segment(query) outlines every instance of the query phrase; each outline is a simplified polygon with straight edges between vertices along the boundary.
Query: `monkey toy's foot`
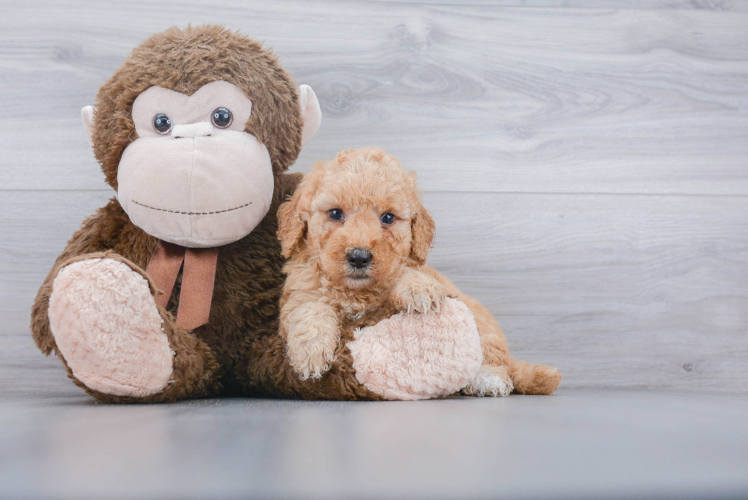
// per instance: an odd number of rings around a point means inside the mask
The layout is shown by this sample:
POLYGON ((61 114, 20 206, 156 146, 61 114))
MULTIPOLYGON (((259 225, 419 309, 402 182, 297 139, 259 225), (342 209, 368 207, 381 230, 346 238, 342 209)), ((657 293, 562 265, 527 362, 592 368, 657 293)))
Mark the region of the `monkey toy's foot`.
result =
POLYGON ((450 298, 445 300, 440 312, 416 313, 399 313, 372 326, 360 329, 356 332, 354 341, 347 343, 352 355, 357 379, 370 391, 387 399, 413 400, 425 399, 453 394, 469 384, 477 375, 483 359, 479 333, 472 313, 463 302, 450 298))
POLYGON ((144 397, 161 392, 169 382, 173 369, 173 353, 162 327, 163 320, 159 313, 148 281, 124 262, 110 258, 92 258, 72 263, 63 268, 55 278, 49 308, 50 324, 57 348, 75 377, 90 389, 115 396, 144 397))

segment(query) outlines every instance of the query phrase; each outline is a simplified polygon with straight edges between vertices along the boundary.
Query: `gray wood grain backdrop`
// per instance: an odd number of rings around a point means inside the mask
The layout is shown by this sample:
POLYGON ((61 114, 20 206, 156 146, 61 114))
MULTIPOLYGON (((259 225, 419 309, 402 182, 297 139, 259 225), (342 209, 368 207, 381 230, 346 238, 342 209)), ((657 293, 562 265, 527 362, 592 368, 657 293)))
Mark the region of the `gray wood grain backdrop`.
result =
POLYGON ((307 146, 294 169, 306 172, 313 162, 350 147, 378 145, 399 157, 405 166, 417 171, 427 204, 436 217, 438 236, 430 262, 491 308, 501 322, 516 356, 559 366, 567 386, 650 386, 748 391, 748 2, 723 0, 604 0, 472 1, 466 6, 453 1, 347 2, 294 0, 266 2, 192 0, 173 2, 134 1, 0 2, 0 43, 0 392, 17 394, 73 390, 56 359, 45 359, 34 348, 28 332, 29 306, 40 283, 79 222, 112 196, 83 136, 79 113, 133 47, 149 35, 173 25, 219 23, 242 31, 271 45, 298 82, 310 84, 319 95, 324 115, 320 134, 307 146))

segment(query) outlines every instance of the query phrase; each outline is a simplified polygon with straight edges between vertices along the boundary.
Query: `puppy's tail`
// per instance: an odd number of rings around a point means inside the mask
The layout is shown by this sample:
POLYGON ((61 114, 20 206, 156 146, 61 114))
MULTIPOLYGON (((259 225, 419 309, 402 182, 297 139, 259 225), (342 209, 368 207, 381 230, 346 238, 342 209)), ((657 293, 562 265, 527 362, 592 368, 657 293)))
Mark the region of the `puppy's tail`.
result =
POLYGON ((553 393, 557 388, 562 378, 560 372, 555 368, 549 366, 529 363, 513 359, 509 365, 509 374, 514 386, 514 391, 521 394, 534 395, 547 395, 553 393))

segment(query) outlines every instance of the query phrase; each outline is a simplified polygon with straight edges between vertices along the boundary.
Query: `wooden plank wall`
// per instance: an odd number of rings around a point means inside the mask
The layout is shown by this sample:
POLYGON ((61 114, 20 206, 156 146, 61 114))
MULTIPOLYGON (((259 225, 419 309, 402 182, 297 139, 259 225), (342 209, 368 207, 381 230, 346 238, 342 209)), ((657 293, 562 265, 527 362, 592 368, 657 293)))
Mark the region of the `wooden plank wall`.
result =
POLYGON ((554 364, 563 371, 566 386, 643 386, 748 391, 748 2, 720 0, 600 0, 474 1, 465 6, 452 1, 346 2, 293 0, 266 2, 188 0, 165 2, 137 1, 3 2, 0 20, 0 138, 0 390, 19 394, 30 391, 58 393, 70 387, 57 361, 36 353, 28 333, 29 308, 37 287, 79 222, 111 196, 83 135, 78 112, 136 45, 150 34, 174 25, 221 23, 267 42, 298 81, 312 85, 320 99, 325 118, 318 136, 307 146, 294 169, 307 172, 311 164, 352 146, 379 145, 399 157, 404 165, 417 171, 427 204, 436 217, 438 237, 430 262, 491 308, 504 327, 515 354, 528 360, 554 364))

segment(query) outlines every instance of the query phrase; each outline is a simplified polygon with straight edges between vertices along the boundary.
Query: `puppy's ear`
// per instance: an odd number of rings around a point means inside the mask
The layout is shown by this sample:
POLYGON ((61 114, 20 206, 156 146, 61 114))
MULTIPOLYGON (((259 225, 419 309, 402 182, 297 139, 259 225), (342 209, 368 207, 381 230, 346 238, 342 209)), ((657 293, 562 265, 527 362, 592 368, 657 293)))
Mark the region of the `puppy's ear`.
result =
POLYGON ((412 237, 410 257, 415 260, 418 264, 423 265, 426 261, 427 255, 431 247, 435 233, 435 224, 433 219, 426 209, 421 207, 411 222, 412 237))
POLYGON ((278 230, 277 235, 281 242, 282 249, 281 253, 284 258, 290 258, 294 253, 300 249, 306 230, 306 222, 301 218, 300 208, 303 186, 299 186, 291 200, 281 204, 278 214, 278 230))

